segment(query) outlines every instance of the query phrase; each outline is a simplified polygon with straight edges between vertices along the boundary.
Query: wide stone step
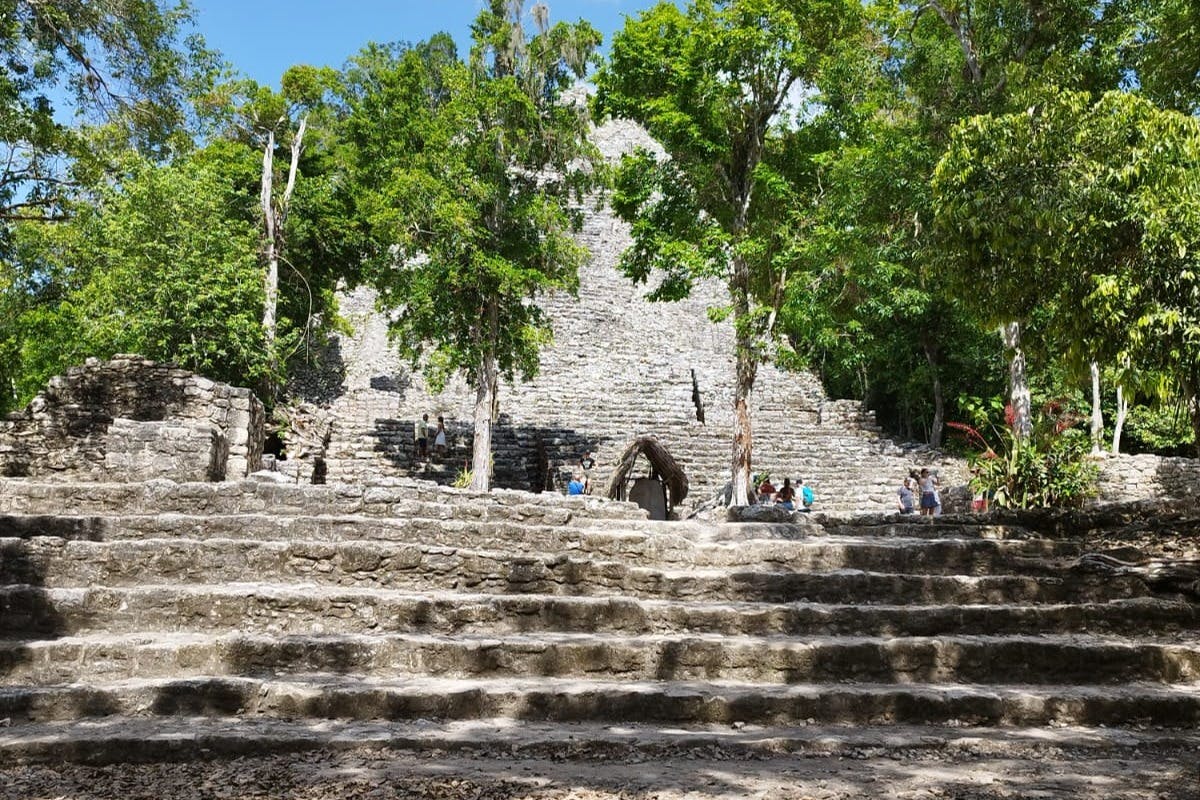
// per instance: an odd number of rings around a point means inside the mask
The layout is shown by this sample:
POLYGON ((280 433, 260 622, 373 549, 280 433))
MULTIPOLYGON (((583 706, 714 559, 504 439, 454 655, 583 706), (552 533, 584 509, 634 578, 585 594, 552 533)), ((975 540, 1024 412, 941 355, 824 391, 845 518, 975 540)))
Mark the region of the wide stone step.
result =
POLYGON ((53 539, 12 540, 0 540, 0 583, 37 585, 54 588, 77 586, 134 586, 149 583, 280 582, 295 581, 414 590, 470 590, 475 592, 603 595, 766 602, 839 602, 847 598, 869 598, 880 603, 950 603, 967 604, 1088 602, 1148 595, 1148 589, 1139 579, 1067 573, 1060 577, 1020 575, 918 575, 845 570, 830 572, 772 569, 656 569, 568 556, 528 557, 499 552, 377 543, 256 542, 233 540, 148 540, 132 542, 84 542, 53 539))
POLYGON ((610 681, 551 678, 486 680, 416 678, 408 680, 366 680, 349 677, 299 676, 292 680, 211 677, 176 680, 137 680, 69 686, 0 688, 0 715, 25 723, 110 716, 200 715, 207 716, 253 715, 286 719, 461 719, 506 718, 549 721, 676 722, 689 724, 734 723, 793 725, 806 722, 855 724, 940 723, 1011 725, 1081 724, 1092 725, 1144 725, 1191 728, 1200 723, 1200 687, 1145 685, 1089 687, 1057 687, 891 684, 761 686, 734 682, 723 683, 610 681))
POLYGON ((776 525, 759 533, 746 524, 718 527, 709 534, 718 540, 706 543, 689 537, 695 527, 664 524, 645 530, 625 530, 614 522, 599 530, 506 521, 471 521, 418 518, 383 520, 350 516, 311 516, 285 517, 264 514, 206 516, 163 514, 114 517, 76 516, 0 516, 0 537, 23 538, 52 537, 84 541, 130 541, 171 538, 198 540, 241 539, 260 541, 390 542, 479 549, 505 549, 546 553, 572 552, 600 558, 622 558, 646 564, 663 563, 705 566, 745 566, 774 563, 807 570, 857 569, 911 573, 980 575, 992 572, 1021 572, 1027 574, 1058 574, 1064 562, 1080 555, 1079 544, 1038 539, 904 539, 818 535, 821 528, 811 525, 776 525), (757 533, 770 534, 780 538, 746 538, 757 533))
MULTIPOLYGON (((45 763, 83 762, 92 765, 203 760, 319 750, 464 754, 475 758, 480 751, 498 753, 506 773, 516 759, 568 759, 635 762, 684 754, 692 757, 754 759, 791 754, 854 760, 859 770, 876 765, 886 780, 893 762, 916 758, 938 768, 936 758, 1001 758, 1001 770, 1010 758, 1032 758, 1048 768, 1065 763, 1052 755, 1065 753, 1081 772, 1093 773, 1097 759, 1121 759, 1122 772, 1128 773, 1128 760, 1139 754, 1191 753, 1200 748, 1200 734, 1181 730, 1148 731, 1106 727, 1005 728, 1000 736, 993 728, 897 724, 873 727, 831 725, 771 726, 612 724, 583 722, 553 723, 509 719, 388 721, 286 720, 268 718, 175 716, 143 718, 92 718, 79 721, 16 724, 0 729, 0 766, 45 763)), ((1150 774, 1161 774, 1163 762, 1155 760, 1150 774)))
POLYGON ((1200 637, 1179 643, 1086 636, 995 636, 918 638, 876 637, 811 637, 806 639, 680 635, 630 636, 550 633, 497 636, 357 635, 260 636, 144 633, 115 636, 107 634, 28 642, 0 641, 0 672, 9 684, 45 685, 144 678, 183 678, 195 676, 281 676, 311 673, 353 674, 381 678, 420 676, 500 678, 548 676, 584 678, 598 675, 642 681, 696 681, 727 680, 771 684, 813 683, 1106 684, 1135 682, 1189 685, 1200 680, 1200 637))
POLYGON ((218 633, 239 632, 262 634, 370 633, 491 634, 549 631, 572 633, 707 633, 729 635, 804 635, 926 636, 991 634, 1100 633, 1119 635, 1193 635, 1200 630, 1200 606, 1184 601, 1148 598, 1070 605, 904 605, 666 601, 616 597, 409 592, 364 588, 299 585, 227 584, 55 589, 25 585, 0 587, 0 636, 30 639, 95 632, 130 633, 150 631, 218 633))
POLYGON ((382 485, 347 484, 330 486, 299 485, 256 481, 175 484, 168 481, 124 484, 43 484, 8 479, 0 484, 0 513, 14 515, 60 515, 65 509, 76 515, 120 515, 136 513, 311 515, 346 514, 393 518, 421 511, 421 516, 468 519, 507 519, 565 525, 573 520, 645 520, 645 512, 632 503, 612 501, 595 496, 573 497, 551 493, 536 494, 501 489, 485 494, 450 488, 423 481, 404 480, 382 485))

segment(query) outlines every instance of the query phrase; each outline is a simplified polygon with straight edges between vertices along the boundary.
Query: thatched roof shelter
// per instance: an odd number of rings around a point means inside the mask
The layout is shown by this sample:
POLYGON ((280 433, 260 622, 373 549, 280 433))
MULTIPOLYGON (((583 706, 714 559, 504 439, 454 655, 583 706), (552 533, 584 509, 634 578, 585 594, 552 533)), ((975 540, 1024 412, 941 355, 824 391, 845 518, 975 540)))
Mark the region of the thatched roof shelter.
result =
POLYGON ((623 500, 627 499, 627 486, 629 478, 635 466, 639 455, 645 455, 650 463, 654 473, 663 480, 667 489, 668 501, 671 508, 678 507, 687 496, 689 488, 688 479, 683 471, 661 443, 653 436, 639 436, 627 447, 618 460, 617 465, 609 484, 606 494, 610 499, 623 500))

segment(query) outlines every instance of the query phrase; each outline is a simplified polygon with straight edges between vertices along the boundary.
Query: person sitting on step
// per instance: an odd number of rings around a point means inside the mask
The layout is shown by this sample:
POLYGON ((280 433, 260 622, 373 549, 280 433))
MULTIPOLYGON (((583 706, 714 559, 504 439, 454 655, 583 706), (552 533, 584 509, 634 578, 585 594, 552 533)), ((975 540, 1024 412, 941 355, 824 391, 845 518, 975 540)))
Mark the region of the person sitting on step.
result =
POLYGON ((586 451, 579 461, 579 467, 582 472, 583 477, 584 493, 588 494, 592 493, 591 475, 595 464, 595 460, 591 451, 586 451))
POLYGON ((771 483, 769 474, 764 474, 762 481, 758 487, 757 491, 758 497, 758 502, 762 504, 771 504, 775 503, 776 487, 771 483))
POLYGON ((791 478, 785 477, 783 485, 778 491, 775 497, 777 504, 789 511, 795 511, 795 503, 796 493, 791 483, 791 478))
POLYGON ((585 485, 578 474, 572 474, 571 479, 568 483, 567 488, 567 495, 583 495, 585 491, 585 485))

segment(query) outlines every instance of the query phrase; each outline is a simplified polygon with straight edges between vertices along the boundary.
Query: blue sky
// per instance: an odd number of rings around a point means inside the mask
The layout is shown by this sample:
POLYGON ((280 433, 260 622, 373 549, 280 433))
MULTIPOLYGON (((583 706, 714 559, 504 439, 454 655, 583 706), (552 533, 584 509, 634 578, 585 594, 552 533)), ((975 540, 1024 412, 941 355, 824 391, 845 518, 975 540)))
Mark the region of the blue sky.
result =
MULTIPOLYGON (((367 42, 420 41, 441 30, 450 33, 463 47, 469 40, 469 26, 481 7, 481 0, 262 0, 193 0, 199 32, 244 74, 262 83, 276 85, 285 68, 301 63, 339 67, 367 42)), ((624 15, 633 15, 654 5, 656 0, 544 0, 550 8, 552 21, 574 21, 585 18, 604 34, 606 45, 613 32, 622 26, 624 15)))

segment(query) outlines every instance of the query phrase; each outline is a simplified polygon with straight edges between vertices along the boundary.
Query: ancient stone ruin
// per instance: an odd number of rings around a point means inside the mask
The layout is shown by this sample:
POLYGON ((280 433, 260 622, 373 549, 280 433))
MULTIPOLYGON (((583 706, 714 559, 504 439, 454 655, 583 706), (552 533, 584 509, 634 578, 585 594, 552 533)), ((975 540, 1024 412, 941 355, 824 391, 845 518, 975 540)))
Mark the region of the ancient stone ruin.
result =
POLYGON ((249 390, 217 383, 183 369, 130 355, 119 355, 104 363, 94 359, 51 380, 24 410, 0 419, 0 476, 74 480, 132 481, 165 478, 181 481, 215 481, 241 478, 262 467, 265 416, 262 405, 249 390))
MULTIPOLYGON (((499 423, 494 435, 495 483, 502 488, 564 491, 566 480, 585 451, 596 453, 595 485, 606 486, 625 448, 639 436, 656 436, 679 461, 691 485, 682 517, 711 502, 728 481, 732 430, 733 334, 730 325, 711 323, 707 310, 727 302, 720 284, 699 284, 689 299, 675 303, 650 303, 646 286, 635 286, 616 268, 620 254, 631 241, 628 228, 606 208, 587 207, 581 237, 593 256, 580 272, 578 297, 558 293, 542 300, 553 322, 554 344, 543 352, 541 373, 534 381, 501 387, 499 423)), ((397 358, 387 339, 386 316, 376 309, 374 292, 363 286, 340 295, 341 311, 354 329, 331 344, 322 371, 300 377, 296 385, 319 412, 303 416, 308 435, 297 436, 297 457, 280 467, 298 482, 310 482, 315 464, 321 463, 323 481, 353 483, 388 477, 420 477, 448 484, 470 460, 473 392, 459 379, 434 396, 419 373, 397 358), (413 427, 422 414, 446 416, 451 448, 443 461, 416 462, 413 427)), ((966 509, 966 463, 921 445, 898 442, 883 433, 869 410, 856 401, 829 399, 814 374, 789 372, 764 364, 750 400, 754 435, 754 471, 806 480, 816 493, 818 511, 842 514, 892 511, 899 481, 914 467, 927 466, 940 471, 949 509, 966 509)), ((1100 501, 1196 496, 1200 489, 1200 461, 1139 456, 1103 459, 1100 501)), ((621 120, 606 123, 594 132, 599 146, 610 160, 636 147, 658 147, 640 127, 621 120)))
MULTIPOLYGON (((950 483, 962 479, 961 462, 886 438, 858 403, 828 400, 813 377, 764 368, 755 398, 757 469, 808 479, 818 491, 816 514, 766 522, 652 521, 633 503, 505 489, 479 495, 415 478, 450 479, 469 450, 467 394, 459 385, 436 397, 392 356, 370 294, 360 289, 343 299, 356 333, 335 343, 329 381, 312 375, 308 426, 291 437, 282 483, 254 473, 262 460, 263 412, 251 394, 130 355, 88 364, 56 379, 28 408, 0 426, 0 769, 28 763, 169 761, 369 747, 429 755, 439 768, 449 752, 604 762, 617 754, 636 760, 697 751, 729 775, 767 758, 796 768, 795 754, 845 760, 888 776, 945 775, 940 763, 997 760, 997 776, 1021 760, 1037 778, 1043 759, 1076 759, 1076 788, 1103 763, 1102 793, 1164 770, 1193 771, 1200 738, 1200 526, 1194 461, 1109 459, 1106 493, 1173 495, 1180 501, 1102 506, 1090 511, 899 517, 890 512, 896 481, 916 464, 936 464, 950 483), (447 415, 454 440, 447 460, 424 466, 412 461, 412 423, 422 413, 447 415), (330 485, 310 485, 319 467, 330 485)), ((683 305, 652 306, 613 267, 626 232, 608 215, 592 211, 584 234, 598 256, 581 277, 580 298, 551 297, 557 339, 536 382, 504 388, 496 464, 502 486, 545 489, 587 449, 598 454, 594 483, 604 486, 624 447, 641 433, 657 435, 687 474, 688 498, 717 494, 728 460, 731 337, 704 314, 720 298, 705 289, 683 305)))

